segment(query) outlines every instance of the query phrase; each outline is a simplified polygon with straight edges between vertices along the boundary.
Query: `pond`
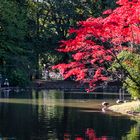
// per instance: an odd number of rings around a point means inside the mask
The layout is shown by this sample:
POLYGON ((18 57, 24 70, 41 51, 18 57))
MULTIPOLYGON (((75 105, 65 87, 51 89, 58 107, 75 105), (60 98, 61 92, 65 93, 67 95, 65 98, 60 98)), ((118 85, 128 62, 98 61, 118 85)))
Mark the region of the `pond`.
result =
MULTIPOLYGON (((102 99, 95 99, 91 96, 87 96, 87 98, 82 99, 84 96, 79 94, 76 98, 72 98, 72 96, 67 96, 64 92, 60 91, 48 90, 39 90, 41 91, 33 90, 11 91, 5 90, 7 91, 0 92, 0 140, 140 140, 140 125, 138 122, 131 120, 126 116, 117 115, 113 113, 108 111, 104 112, 101 111, 102 106, 101 105, 102 99)), ((114 100, 108 100, 110 104, 114 103, 114 100)))

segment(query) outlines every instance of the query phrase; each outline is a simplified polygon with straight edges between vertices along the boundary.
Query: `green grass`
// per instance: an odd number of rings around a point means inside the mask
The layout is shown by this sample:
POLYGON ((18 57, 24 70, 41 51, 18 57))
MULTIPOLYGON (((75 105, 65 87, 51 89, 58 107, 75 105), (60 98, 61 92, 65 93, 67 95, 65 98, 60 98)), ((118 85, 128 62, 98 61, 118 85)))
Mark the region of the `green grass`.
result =
POLYGON ((140 106, 134 110, 135 112, 139 112, 140 114, 140 106))

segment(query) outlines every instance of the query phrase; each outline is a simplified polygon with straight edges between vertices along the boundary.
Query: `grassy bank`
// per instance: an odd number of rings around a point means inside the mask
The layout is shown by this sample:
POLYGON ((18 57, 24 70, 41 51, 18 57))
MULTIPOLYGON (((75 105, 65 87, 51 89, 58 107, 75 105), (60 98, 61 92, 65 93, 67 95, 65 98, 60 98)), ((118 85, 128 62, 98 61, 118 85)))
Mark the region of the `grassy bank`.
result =
POLYGON ((114 105, 109 107, 108 109, 114 112, 120 113, 123 114, 132 116, 136 116, 140 118, 140 101, 130 101, 132 102, 128 102, 120 104, 114 105))

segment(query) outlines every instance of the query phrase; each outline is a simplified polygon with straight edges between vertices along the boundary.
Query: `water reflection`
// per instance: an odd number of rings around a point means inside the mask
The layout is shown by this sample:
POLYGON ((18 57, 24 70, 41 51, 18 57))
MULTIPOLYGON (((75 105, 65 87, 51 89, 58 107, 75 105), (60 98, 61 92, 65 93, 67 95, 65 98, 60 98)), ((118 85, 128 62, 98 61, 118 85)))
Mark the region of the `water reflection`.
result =
MULTIPOLYGON (((91 128, 87 128, 86 133, 85 131, 85 136, 83 137, 79 135, 76 135, 74 139, 75 140, 109 140, 109 138, 106 137, 108 136, 103 136, 99 138, 96 137, 96 135, 95 131, 91 128)), ((71 140, 71 135, 67 133, 65 133, 64 136, 64 140, 71 140)), ((110 139, 110 140, 111 140, 112 139, 110 139)))
POLYGON ((132 127, 131 127, 130 131, 127 132, 127 135, 123 136, 122 139, 123 140, 140 140, 140 120, 137 124, 132 127))
POLYGON ((5 93, 1 93, 0 96, 0 139, 5 140, 10 140, 14 139, 19 140, 106 140, 110 139, 115 140, 139 140, 140 136, 139 132, 140 124, 128 119, 127 117, 110 115, 106 112, 107 113, 101 113, 101 107, 100 105, 102 101, 98 100, 83 100, 65 99, 64 93, 59 91, 44 91, 46 90, 38 91, 34 90, 32 91, 23 91, 18 93, 12 92, 9 93, 8 96, 5 96, 5 93), (92 111, 83 111, 87 109, 92 111))

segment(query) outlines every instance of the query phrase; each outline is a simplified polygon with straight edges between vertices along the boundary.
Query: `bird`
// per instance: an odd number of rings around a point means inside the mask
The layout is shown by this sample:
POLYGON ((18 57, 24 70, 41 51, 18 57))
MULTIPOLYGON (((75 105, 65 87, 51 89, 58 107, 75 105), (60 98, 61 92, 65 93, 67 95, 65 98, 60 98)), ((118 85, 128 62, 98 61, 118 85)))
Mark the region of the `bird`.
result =
POLYGON ((106 111, 107 106, 106 108, 106 106, 102 108, 102 112, 105 113, 106 111))
POLYGON ((109 103, 104 101, 103 103, 102 101, 102 106, 106 107, 110 104, 109 103))
POLYGON ((124 103, 124 101, 119 99, 115 102, 118 104, 120 103, 124 103))

